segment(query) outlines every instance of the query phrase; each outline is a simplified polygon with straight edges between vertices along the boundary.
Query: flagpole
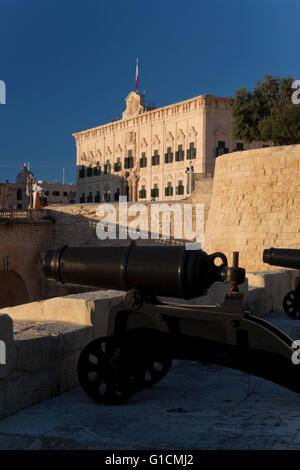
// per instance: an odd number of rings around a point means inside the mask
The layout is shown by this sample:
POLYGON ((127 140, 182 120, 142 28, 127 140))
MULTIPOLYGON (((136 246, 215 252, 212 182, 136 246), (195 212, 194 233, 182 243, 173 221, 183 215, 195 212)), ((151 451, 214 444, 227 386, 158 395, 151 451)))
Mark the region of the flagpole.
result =
POLYGON ((136 60, 136 93, 138 93, 138 57, 136 60))

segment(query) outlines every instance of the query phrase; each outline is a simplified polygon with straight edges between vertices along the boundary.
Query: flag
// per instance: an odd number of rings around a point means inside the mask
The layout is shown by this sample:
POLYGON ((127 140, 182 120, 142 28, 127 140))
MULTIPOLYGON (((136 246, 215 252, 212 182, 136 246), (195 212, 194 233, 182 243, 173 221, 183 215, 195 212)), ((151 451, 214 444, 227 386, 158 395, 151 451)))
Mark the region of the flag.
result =
POLYGON ((136 60, 136 92, 138 92, 138 57, 136 60))

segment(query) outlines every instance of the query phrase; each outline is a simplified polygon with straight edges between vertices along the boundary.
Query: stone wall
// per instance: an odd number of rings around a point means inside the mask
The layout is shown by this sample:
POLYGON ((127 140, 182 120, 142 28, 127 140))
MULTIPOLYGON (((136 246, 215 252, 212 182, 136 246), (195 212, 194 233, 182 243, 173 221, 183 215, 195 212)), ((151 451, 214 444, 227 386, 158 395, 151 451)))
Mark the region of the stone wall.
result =
POLYGON ((121 299, 116 290, 104 294, 97 292, 97 296, 92 293, 68 297, 58 298, 0 310, 0 338, 6 345, 5 363, 0 363, 0 418, 13 413, 20 409, 56 395, 77 384, 77 363, 79 355, 86 344, 96 337, 105 336, 106 331, 107 313, 112 304, 116 303, 121 299))
POLYGON ((213 176, 207 176, 203 175, 199 175, 195 176, 194 186, 194 190, 190 196, 189 201, 193 204, 199 204, 204 203, 204 223, 206 223, 208 217, 209 209, 211 201, 213 184, 213 176))
POLYGON ((205 233, 204 248, 206 252, 222 251, 231 259, 233 251, 240 251, 240 265, 246 268, 247 272, 274 269, 274 267, 264 264, 262 260, 263 249, 272 247, 281 248, 300 248, 300 194, 299 190, 300 172, 299 164, 300 160, 300 144, 291 146, 272 147, 223 155, 217 159, 213 185, 213 193, 205 233))
MULTIPOLYGON (((51 235, 52 227, 52 222, 48 220, 44 220, 36 221, 32 220, 31 222, 17 223, 8 222, 8 224, 0 224, 0 263, 1 289, 3 300, 7 302, 6 305, 13 305, 32 301, 41 298, 45 293, 46 286, 45 281, 41 268, 41 253, 45 252, 48 246, 51 235), (20 290, 22 290, 22 298, 20 298, 20 290)), ((6 304, 1 303, 0 307, 6 304)))
MULTIPOLYGON (((71 205, 47 206, 47 214, 54 222, 52 237, 50 243, 50 247, 58 247, 66 244, 76 246, 103 246, 124 244, 128 244, 128 239, 122 240, 100 240, 96 234, 96 227, 98 223, 103 217, 100 217, 95 213, 100 204, 77 204, 71 205)), ((204 178, 196 182, 196 188, 191 198, 188 200, 176 202, 183 209, 183 204, 192 204, 193 208, 193 223, 192 227, 195 231, 195 204, 204 204, 204 223, 207 218, 212 185, 212 178, 204 178)), ((150 240, 151 224, 151 208, 156 206, 158 203, 145 203, 143 204, 147 211, 147 217, 143 219, 148 232, 149 240, 138 240, 137 243, 141 244, 154 243, 150 240)), ((170 230, 171 244, 183 243, 187 239, 183 231, 183 236, 177 240, 174 239, 174 220, 172 216, 170 217, 171 225, 170 230)), ((116 209, 117 235, 120 229, 125 227, 119 223, 119 203, 110 204, 116 209)), ((138 215, 134 209, 134 203, 128 203, 128 211, 132 208, 134 216, 128 212, 128 224, 134 220, 138 215)), ((162 226, 162 220, 160 219, 158 234, 166 234, 162 226)), ((181 227, 184 229, 184 222, 181 227)))

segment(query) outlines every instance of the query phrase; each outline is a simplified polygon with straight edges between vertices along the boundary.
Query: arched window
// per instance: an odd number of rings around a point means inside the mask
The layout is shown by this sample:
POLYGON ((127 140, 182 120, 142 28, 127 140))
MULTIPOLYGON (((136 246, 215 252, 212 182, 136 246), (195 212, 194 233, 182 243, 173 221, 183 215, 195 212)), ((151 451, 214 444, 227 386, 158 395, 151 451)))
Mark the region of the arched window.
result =
POLYGON ((17 192, 17 199, 18 201, 22 200, 22 189, 18 189, 17 192))

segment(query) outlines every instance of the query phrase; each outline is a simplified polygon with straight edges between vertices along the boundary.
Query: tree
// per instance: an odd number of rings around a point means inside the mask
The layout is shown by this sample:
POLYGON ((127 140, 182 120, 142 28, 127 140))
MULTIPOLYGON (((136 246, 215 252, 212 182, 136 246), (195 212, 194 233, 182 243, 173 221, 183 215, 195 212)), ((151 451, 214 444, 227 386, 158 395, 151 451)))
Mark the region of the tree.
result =
POLYGON ((291 87, 295 78, 290 77, 282 78, 271 75, 265 75, 264 80, 257 80, 257 86, 252 93, 248 91, 243 87, 235 92, 235 97, 229 101, 233 117, 233 138, 244 140, 248 142, 259 141, 270 141, 275 145, 287 145, 300 143, 300 105, 292 103, 292 94, 295 90, 291 87))

